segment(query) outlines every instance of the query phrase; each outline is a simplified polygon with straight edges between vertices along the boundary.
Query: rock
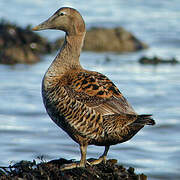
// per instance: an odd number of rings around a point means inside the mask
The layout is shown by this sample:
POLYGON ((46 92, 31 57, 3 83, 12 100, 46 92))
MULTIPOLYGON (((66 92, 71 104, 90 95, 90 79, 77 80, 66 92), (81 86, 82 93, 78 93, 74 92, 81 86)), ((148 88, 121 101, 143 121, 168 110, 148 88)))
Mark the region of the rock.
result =
POLYGON ((40 60, 39 56, 35 53, 32 53, 34 52, 30 50, 26 47, 9 47, 11 48, 7 48, 3 50, 0 54, 0 63, 4 64, 8 64, 10 65, 20 63, 30 64, 35 63, 40 60))
POLYGON ((0 63, 5 64, 9 64, 24 63, 31 64, 39 61, 40 59, 40 54, 44 53, 48 53, 51 52, 51 45, 46 39, 41 37, 35 33, 31 31, 30 27, 23 28, 16 26, 18 25, 11 24, 5 21, 1 21, 0 24, 0 63))
MULTIPOLYGON (((17 25, 1 20, 0 25, 0 64, 13 64, 20 63, 31 64, 40 61, 40 55, 50 53, 60 47, 65 39, 59 39, 54 43, 50 43, 47 39, 43 38, 36 33, 32 32, 30 26, 28 26, 25 28, 18 27, 17 25)), ((97 28, 93 28, 87 31, 84 44, 83 50, 88 51, 92 51, 101 52, 105 51, 120 52, 128 52, 135 51, 147 48, 147 45, 141 42, 130 33, 125 30, 121 27, 118 27, 113 29, 97 28)))
POLYGON ((37 165, 35 161, 32 162, 28 161, 21 161, 12 166, 7 167, 9 168, 1 167, 0 168, 0 180, 5 180, 9 179, 14 180, 18 179, 29 180, 37 180, 41 179, 46 180, 56 180, 54 179, 62 180, 60 179, 67 180, 107 180, 111 179, 122 180, 147 180, 147 176, 143 174, 138 175, 134 173, 134 168, 130 167, 131 168, 127 169, 122 166, 117 164, 117 160, 108 160, 106 164, 102 163, 92 166, 88 166, 85 168, 76 168, 69 170, 62 171, 61 172, 60 167, 64 164, 72 163, 74 161, 70 160, 62 159, 57 159, 59 160, 54 160, 47 162, 43 162, 38 164, 37 165))
POLYGON ((154 56, 156 57, 149 58, 145 56, 144 56, 139 59, 139 63, 144 64, 151 64, 155 65, 160 64, 176 64, 180 62, 174 58, 165 60, 166 59, 161 59, 161 58, 154 56))
MULTIPOLYGON (((141 50, 147 48, 148 46, 140 41, 133 35, 129 32, 125 30, 125 29, 121 27, 117 27, 117 28, 110 29, 102 28, 93 28, 87 31, 84 43, 83 50, 87 51, 106 52, 104 51, 119 52, 119 53, 126 52, 131 52, 141 50)), ((58 47, 62 44, 64 40, 62 39, 60 39, 55 42, 56 45, 54 46, 58 47)))

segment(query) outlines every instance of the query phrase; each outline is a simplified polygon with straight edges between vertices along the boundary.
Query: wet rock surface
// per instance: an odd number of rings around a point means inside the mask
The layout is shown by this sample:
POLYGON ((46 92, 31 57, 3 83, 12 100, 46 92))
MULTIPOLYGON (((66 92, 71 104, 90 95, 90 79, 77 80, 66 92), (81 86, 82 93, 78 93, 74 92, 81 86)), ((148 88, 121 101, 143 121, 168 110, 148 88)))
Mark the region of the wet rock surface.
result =
POLYGON ((147 180, 147 176, 146 176, 142 174, 138 175, 134 173, 134 168, 131 167, 127 169, 122 166, 117 164, 117 160, 108 160, 106 164, 102 163, 92 166, 88 166, 85 168, 75 168, 70 170, 60 171, 60 167, 64 164, 72 163, 72 160, 60 159, 56 160, 54 160, 47 162, 43 162, 38 164, 37 165, 35 161, 31 162, 27 161, 22 161, 12 166, 7 167, 9 168, 1 167, 0 168, 0 180, 55 180, 89 180, 103 180, 101 179, 108 180, 147 180))
POLYGON ((151 58, 144 56, 139 59, 139 63, 144 64, 150 64, 154 65, 163 64, 177 64, 180 62, 174 58, 170 59, 164 59, 157 57, 156 56, 151 58))
POLYGON ((46 53, 50 53, 51 51, 51 45, 46 39, 41 37, 35 33, 31 31, 30 27, 22 28, 14 24, 12 24, 3 20, 1 20, 0 25, 0 63, 3 64, 13 64, 20 63, 31 64, 40 61, 40 55, 46 53))
MULTIPOLYGON (((139 40, 133 35, 129 32, 125 30, 125 29, 121 27, 117 27, 117 28, 110 29, 102 28, 93 28, 87 31, 85 38, 83 49, 83 50, 88 51, 103 52, 107 51, 114 52, 120 52, 118 53, 127 52, 131 52, 140 50, 144 49, 148 47, 145 43, 143 43, 139 40)), ((64 39, 60 39, 56 41, 55 46, 57 48, 63 44, 64 39)))

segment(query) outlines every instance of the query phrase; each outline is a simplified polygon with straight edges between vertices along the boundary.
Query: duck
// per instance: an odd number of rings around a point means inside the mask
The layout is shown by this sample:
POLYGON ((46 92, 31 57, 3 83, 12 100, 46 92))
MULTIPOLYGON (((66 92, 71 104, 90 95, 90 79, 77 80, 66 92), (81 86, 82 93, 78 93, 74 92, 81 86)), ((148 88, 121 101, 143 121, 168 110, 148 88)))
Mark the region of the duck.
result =
POLYGON ((83 68, 80 63, 80 56, 86 32, 85 23, 82 16, 76 9, 68 7, 62 7, 55 12, 52 16, 32 29, 34 31, 39 31, 49 29, 60 30, 65 32, 65 39, 63 44, 54 60, 52 62, 45 74, 42 81, 42 92, 43 102, 47 112, 51 119, 75 141, 80 147, 81 158, 79 162, 75 162, 63 165, 60 170, 64 170, 98 164, 102 162, 106 163, 107 156, 110 146, 125 142, 129 140, 141 129, 146 125, 154 125, 155 122, 151 114, 137 114, 130 104, 117 87, 108 77, 99 72, 88 70, 83 68), (88 162, 86 158, 87 149, 88 145, 104 146, 105 149, 102 155, 98 159, 88 162))

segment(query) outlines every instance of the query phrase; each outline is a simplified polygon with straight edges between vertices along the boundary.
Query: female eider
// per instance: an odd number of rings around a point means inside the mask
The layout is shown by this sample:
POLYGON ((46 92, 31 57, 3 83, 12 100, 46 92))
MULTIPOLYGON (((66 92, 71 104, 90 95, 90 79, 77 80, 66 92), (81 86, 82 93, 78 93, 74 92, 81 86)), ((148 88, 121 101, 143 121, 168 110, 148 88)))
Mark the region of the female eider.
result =
POLYGON ((35 31, 50 29, 55 29, 64 31, 66 34, 64 43, 60 51, 48 69, 44 76, 42 84, 42 91, 43 101, 47 111, 52 120, 60 127, 76 142, 80 145, 81 157, 80 163, 74 163, 66 165, 61 168, 63 170, 78 167, 85 167, 86 163, 86 153, 88 145, 92 145, 105 146, 105 150, 102 156, 98 159, 87 163, 92 164, 97 164, 103 161, 106 162, 106 157, 110 146, 127 141, 133 137, 145 125, 154 125, 155 121, 151 117, 151 115, 138 115, 134 110, 111 80, 101 73, 87 70, 81 66, 79 59, 86 31, 84 20, 78 11, 72 8, 64 7, 58 10, 47 20, 32 29, 35 31))

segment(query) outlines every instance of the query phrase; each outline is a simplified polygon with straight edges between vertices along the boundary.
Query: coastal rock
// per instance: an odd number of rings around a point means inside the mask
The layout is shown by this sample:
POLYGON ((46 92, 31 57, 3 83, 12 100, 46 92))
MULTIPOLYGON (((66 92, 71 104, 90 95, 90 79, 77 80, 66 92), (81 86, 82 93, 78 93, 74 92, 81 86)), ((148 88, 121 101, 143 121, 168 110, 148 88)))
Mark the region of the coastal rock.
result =
MULTIPOLYGON (((51 43, 46 39, 40 36, 36 33, 32 32, 31 27, 29 26, 22 28, 14 24, 8 22, 4 20, 0 20, 0 64, 9 64, 11 65, 19 63, 28 64, 32 64, 40 61, 40 55, 50 53, 55 50, 59 48, 63 43, 64 39, 58 39, 55 43, 51 43)), ((126 52, 137 51, 142 49, 147 48, 147 45, 141 42, 135 37, 130 33, 125 30, 121 27, 118 27, 113 29, 99 28, 93 28, 87 31, 83 48, 83 50, 87 51, 106 52, 104 51, 119 52, 119 53, 126 52)))
POLYGON ((40 54, 44 53, 48 53, 51 52, 51 45, 46 39, 41 37, 35 33, 31 31, 30 27, 23 28, 19 27, 18 26, 5 21, 1 21, 0 24, 0 63, 3 64, 13 64, 20 63, 31 64, 39 61, 40 59, 40 54))
POLYGON ((150 64, 154 65, 163 64, 177 64, 180 62, 174 58, 170 59, 164 59, 157 57, 156 56, 151 58, 144 56, 140 58, 139 61, 140 64, 150 64))
POLYGON ((49 180, 56 180, 54 179, 63 180, 107 180, 111 179, 122 180, 147 180, 147 176, 143 174, 138 175, 134 172, 134 168, 131 167, 127 169, 122 166, 117 164, 117 160, 108 160, 106 164, 102 163, 92 166, 88 166, 85 168, 76 168, 68 170, 62 171, 61 172, 60 167, 64 164, 72 163, 72 160, 60 159, 56 160, 54 160, 47 162, 43 162, 38 164, 37 165, 35 161, 31 162, 27 161, 21 161, 12 166, 8 168, 3 167, 0 167, 0 180, 15 180, 19 179, 28 180, 34 180, 38 179, 49 180))
MULTIPOLYGON (((117 27, 117 28, 108 29, 104 28, 93 28, 87 31, 85 38, 83 49, 83 50, 88 51, 103 52, 107 51, 112 52, 120 52, 118 53, 127 52, 131 52, 141 50, 147 48, 148 46, 144 43, 139 40, 132 34, 121 27, 117 27)), ((55 42, 55 47, 59 47, 63 43, 64 39, 60 39, 55 42)))

